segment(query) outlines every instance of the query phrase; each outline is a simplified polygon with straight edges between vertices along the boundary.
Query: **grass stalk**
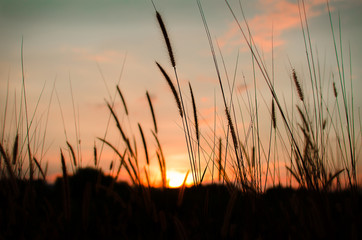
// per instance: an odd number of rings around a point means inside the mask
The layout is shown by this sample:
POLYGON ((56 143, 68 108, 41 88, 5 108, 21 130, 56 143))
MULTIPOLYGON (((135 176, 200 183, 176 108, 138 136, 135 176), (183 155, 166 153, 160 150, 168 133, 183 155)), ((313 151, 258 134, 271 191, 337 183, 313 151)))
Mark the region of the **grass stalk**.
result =
POLYGON ((118 85, 117 84, 116 88, 119 95, 121 99, 125 112, 128 117, 128 110, 125 100, 121 91, 118 85))
POLYGON ((66 143, 70 151, 73 162, 75 168, 77 168, 77 158, 76 158, 74 150, 71 144, 67 141, 66 142, 66 143))
MULTIPOLYGON (((350 122, 355 120, 350 118, 348 111, 348 104, 347 93, 345 85, 344 65, 343 63, 342 40, 341 36, 340 17, 339 20, 339 27, 340 33, 339 31, 340 43, 340 54, 338 53, 336 39, 332 19, 331 13, 329 5, 329 1, 327 1, 327 6, 329 17, 331 30, 335 53, 336 61, 338 69, 338 74, 340 82, 341 89, 343 102, 344 112, 347 126, 346 132, 347 130, 348 143, 350 159, 350 163, 352 175, 352 179, 350 176, 349 179, 350 185, 351 187, 357 184, 356 167, 356 160, 354 152, 354 144, 352 141, 352 126, 355 125, 350 122)), ((345 135, 342 133, 343 137, 345 135)), ((353 108, 352 111, 353 113, 353 108)))
POLYGON ((161 16, 157 10, 154 4, 153 4, 156 12, 156 16, 164 38, 165 43, 167 47, 171 64, 174 70, 174 72, 178 89, 178 96, 176 90, 167 74, 160 65, 156 62, 157 65, 161 71, 168 83, 172 91, 177 103, 182 121, 185 137, 190 164, 192 170, 192 174, 194 179, 194 183, 197 185, 201 184, 199 175, 196 168, 196 161, 194 155, 195 150, 193 149, 190 129, 188 119, 187 113, 185 109, 179 80, 176 67, 176 63, 168 34, 165 25, 161 16))
MULTIPOLYGON (((78 122, 77 120, 77 116, 76 114, 74 96, 73 89, 71 81, 70 74, 69 75, 69 80, 71 95, 72 104, 74 123, 74 127, 76 138, 76 143, 77 157, 78 161, 82 162, 81 161, 81 155, 82 155, 80 151, 80 132, 79 127, 80 129, 79 122, 79 114, 78 117, 78 122)), ((72 153, 73 155, 74 166, 77 167, 74 150, 74 148, 72 153)), ((69 143, 68 147, 70 145, 69 143)))
POLYGON ((5 100, 4 117, 2 128, 1 143, 5 142, 4 141, 6 125, 7 115, 8 102, 9 94, 9 79, 8 77, 7 84, 7 88, 5 100))
MULTIPOLYGON (((197 112, 197 109, 195 100, 193 91, 190 82, 189 84, 189 88, 191 96, 193 111, 194 120, 195 132, 197 144, 197 149, 195 152, 195 159, 199 160, 198 161, 198 164, 199 176, 203 176, 202 175, 201 171, 200 156, 200 139, 199 124, 197 112), (197 153, 197 157, 196 155, 197 153)), ((204 178, 202 177, 201 178, 200 180, 204 178)))
MULTIPOLYGON (((118 86, 122 78, 125 65, 127 58, 127 53, 126 53, 123 61, 120 74, 118 79, 117 86, 118 86)), ((108 131, 110 122, 112 115, 110 112, 108 118, 105 131, 103 137, 103 139, 107 139, 106 138, 108 134, 108 131)), ((115 99, 117 95, 117 91, 116 90, 113 96, 110 100, 112 104, 112 108, 114 105, 115 99)), ((102 142, 99 153, 99 160, 101 159, 103 151, 104 143, 102 142)), ((102 78, 108 92, 108 87, 103 76, 102 71, 100 71, 101 75, 102 78)), ((99 162, 101 161, 97 161, 97 164, 101 163, 99 162)), ((100 66, 97 63, 98 67, 100 66)))
POLYGON ((16 178, 10 162, 10 159, 3 146, 1 142, 0 144, 0 155, 2 155, 2 159, 4 159, 5 164, 8 174, 10 178, 10 183, 11 181, 12 188, 16 194, 18 191, 18 186, 17 188, 16 178))
MULTIPOLYGON (((206 19, 201 3, 199 0, 197 0, 197 2, 200 14, 202 19, 209 44, 210 49, 213 59, 214 65, 216 72, 220 88, 222 95, 226 115, 228 123, 228 129, 227 134, 229 133, 229 129, 230 129, 230 133, 232 136, 233 144, 236 156, 238 156, 238 143, 237 141, 235 129, 232 129, 234 125, 232 121, 227 103, 223 85, 222 82, 219 68, 214 48, 212 41, 211 36, 206 19)), ((227 150, 225 153, 225 162, 226 160, 227 150)), ((229 144, 226 144, 226 150, 228 145, 229 144)), ((236 161, 239 163, 240 165, 240 161, 236 161)), ((227 143, 228 143, 228 137, 227 139, 227 143)), ((242 160, 242 156, 240 154, 241 158, 242 160)), ((240 174, 241 178, 242 174, 240 174)), ((241 168, 238 169, 241 170, 241 168)))
POLYGON ((66 221, 70 221, 71 213, 70 198, 70 194, 69 183, 66 165, 63 153, 62 154, 62 150, 60 150, 61 159, 63 178, 62 177, 63 183, 63 206, 64 210, 65 218, 66 221))
POLYGON ((168 84, 170 88, 176 102, 181 118, 183 118, 183 111, 181 105, 181 100, 179 95, 174 85, 166 71, 163 68, 157 61, 156 63, 157 67, 158 67, 168 84))
POLYGON ((46 178, 46 175, 41 166, 39 161, 34 157, 33 160, 39 171, 42 176, 42 177, 45 182, 46 178))
POLYGON ((110 104, 108 102, 107 105, 116 123, 116 125, 118 129, 121 134, 122 138, 126 144, 127 147, 131 155, 131 156, 136 158, 135 152, 133 150, 130 144, 129 138, 126 136, 121 126, 117 116, 114 111, 110 104))
POLYGON ((144 148, 146 161, 146 162, 148 166, 150 162, 149 161, 149 156, 147 146, 146 139, 145 139, 143 131, 141 126, 138 122, 138 126, 142 140, 144 148))
MULTIPOLYGON (((256 64, 259 69, 263 79, 264 79, 266 84, 267 84, 268 88, 274 99, 279 111, 285 126, 291 143, 294 147, 298 158, 303 159, 302 151, 301 150, 296 140, 289 122, 288 121, 285 113, 280 103, 280 101, 275 91, 274 87, 266 69, 259 55, 257 50, 256 50, 252 47, 253 41, 249 41, 249 40, 246 35, 245 32, 241 26, 239 21, 229 3, 227 0, 225 0, 225 2, 237 25, 252 55, 254 56, 256 64)), ((311 182, 310 176, 308 174, 307 176, 308 182, 311 182)), ((248 23, 246 22, 246 23, 248 27, 248 23)), ((302 164, 304 161, 302 159, 302 164)))
POLYGON ((25 115, 26 119, 26 127, 27 145, 27 149, 29 162, 30 176, 30 180, 32 183, 33 179, 34 171, 33 167, 32 156, 30 146, 30 141, 29 136, 30 130, 28 116, 27 96, 26 93, 25 77, 24 66, 23 47, 23 38, 22 36, 21 49, 21 59, 22 79, 22 87, 24 98, 25 115))
MULTIPOLYGON (((119 158, 120 162, 120 167, 118 168, 121 168, 121 166, 124 166, 131 180, 134 185, 137 185, 137 182, 135 178, 132 174, 126 161, 125 160, 126 155, 127 151, 127 149, 125 150, 123 154, 122 154, 118 151, 116 147, 115 147, 110 143, 106 140, 105 139, 97 138, 111 148, 116 154, 119 158)), ((120 169, 119 170, 120 172, 120 169)))
POLYGON ((154 126, 154 130, 156 134, 158 133, 158 129, 155 115, 153 105, 149 94, 147 90, 146 92, 146 95, 149 106, 152 116, 152 118, 154 126))
POLYGON ((164 37, 165 44, 166 44, 169 55, 169 57, 172 67, 176 68, 176 64, 170 39, 169 38, 168 33, 167 31, 163 20, 162 17, 158 11, 156 9, 156 17, 162 32, 163 37, 164 37))
POLYGON ((166 188, 167 184, 166 167, 166 163, 162 148, 157 135, 156 133, 152 131, 152 133, 157 144, 158 149, 156 152, 157 157, 159 164, 161 176, 162 183, 162 187, 165 188, 166 188))

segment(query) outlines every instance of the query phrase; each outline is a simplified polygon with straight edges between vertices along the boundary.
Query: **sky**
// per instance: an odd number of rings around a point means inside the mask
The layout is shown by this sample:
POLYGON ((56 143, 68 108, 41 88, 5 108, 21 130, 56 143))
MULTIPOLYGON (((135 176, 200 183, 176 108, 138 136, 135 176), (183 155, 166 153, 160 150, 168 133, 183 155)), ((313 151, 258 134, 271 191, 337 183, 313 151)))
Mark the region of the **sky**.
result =
MULTIPOLYGON (((32 144, 43 164, 48 163, 48 175, 53 176, 60 172, 60 150, 68 152, 66 141, 72 144, 80 153, 83 166, 92 165, 94 144, 100 150, 102 143, 96 138, 103 138, 109 121, 109 128, 106 139, 124 149, 118 132, 107 108, 106 101, 110 102, 116 92, 115 85, 119 85, 128 106, 129 116, 125 116, 120 99, 116 98, 115 109, 127 133, 136 137, 140 154, 142 147, 137 127, 139 122, 145 130, 147 142, 151 148, 156 146, 151 131, 153 125, 145 93, 149 92, 153 102, 159 127, 158 135, 166 157, 167 169, 184 175, 190 169, 182 124, 172 95, 165 80, 157 68, 155 61, 159 62, 173 78, 173 71, 151 1, 145 0, 132 1, 128 0, 83 1, 79 0, 51 0, 18 1, 2 0, 0 4, 0 116, 3 139, 10 143, 16 129, 17 112, 20 107, 22 77, 21 60, 21 48, 23 40, 23 61, 29 117, 35 112, 34 123, 30 130, 35 133, 32 144), (6 96, 8 96, 8 109, 5 117, 6 96), (77 138, 80 142, 77 148, 77 138)), ((225 120, 221 106, 221 94, 207 39, 196 1, 153 0, 165 22, 174 50, 181 87, 188 97, 188 81, 192 84, 200 116, 200 128, 205 137, 212 139, 215 104, 218 108, 216 135, 223 135, 225 128, 225 120)), ((302 85, 307 86, 309 76, 297 0, 259 0, 255 1, 240 1, 254 40, 269 71, 274 67, 274 77, 277 92, 285 99, 292 98, 291 73, 292 66, 303 81, 302 85)), ((220 63, 222 53, 228 75, 232 79, 237 61, 236 87, 241 97, 247 90, 254 92, 251 55, 225 2, 218 0, 201 1, 214 44, 218 44, 217 56, 220 63)), ((362 34, 361 21, 362 0, 330 0, 331 14, 336 29, 340 18, 345 63, 349 78, 349 66, 352 66, 355 111, 358 119, 362 99, 358 91, 362 87, 360 62, 362 62, 362 34)), ((331 89, 330 78, 337 75, 333 43, 325 0, 306 0, 305 4, 314 53, 318 61, 322 78, 327 79, 323 90, 331 89)), ((260 95, 260 113, 267 113, 261 117, 261 129, 268 129, 270 124, 270 115, 266 107, 271 101, 271 97, 262 79, 257 75, 257 91, 260 95)), ((99 164, 105 172, 116 158, 110 149, 105 147, 99 164)), ((239 1, 228 1, 242 23, 239 1)), ((151 158, 151 168, 156 179, 158 168, 156 157, 153 151, 151 158)), ((261 133, 268 140, 269 129, 261 133)), ((288 99, 286 104, 289 108, 293 103, 288 99)), ((251 117, 243 122, 247 127, 251 117)), ((222 78, 227 77, 222 67, 222 78)))

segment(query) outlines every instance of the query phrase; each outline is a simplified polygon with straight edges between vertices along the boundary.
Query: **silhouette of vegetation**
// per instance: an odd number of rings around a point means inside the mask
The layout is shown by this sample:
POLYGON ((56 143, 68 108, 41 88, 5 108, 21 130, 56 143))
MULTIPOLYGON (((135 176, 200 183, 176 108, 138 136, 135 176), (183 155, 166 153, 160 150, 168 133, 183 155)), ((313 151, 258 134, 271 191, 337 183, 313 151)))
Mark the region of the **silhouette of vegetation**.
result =
POLYGON ((360 192, 342 191, 324 192, 278 187, 272 188, 262 194, 243 192, 237 189, 230 190, 224 185, 209 185, 186 188, 181 204, 178 200, 180 189, 171 189, 147 188, 148 201, 145 196, 145 188, 141 186, 130 186, 126 183, 117 182, 112 185, 113 177, 104 175, 100 170, 91 168, 78 169, 74 175, 69 176, 70 200, 70 213, 68 218, 63 210, 62 176, 58 178, 54 184, 50 185, 42 180, 16 180, 19 193, 14 193, 6 179, 0 180, 0 204, 7 207, 0 210, 0 239, 77 239, 81 238, 100 239, 115 238, 148 239, 237 239, 245 238, 254 239, 357 239, 362 233, 361 205, 362 197, 360 192))
MULTIPOLYGON (((5 139, 5 120, 3 125, 0 148, 0 239, 229 239, 359 239, 362 234, 362 192, 358 185, 356 169, 360 147, 354 121, 352 82, 351 97, 347 94, 342 56, 338 53, 330 11, 330 18, 341 90, 333 81, 334 106, 330 109, 320 88, 322 79, 317 76, 304 4, 303 0, 298 2, 308 61, 312 93, 308 94, 303 90, 305 86, 296 69, 291 68, 291 81, 294 85, 299 99, 296 105, 298 118, 283 107, 274 87, 274 82, 252 38, 247 21, 247 29, 242 28, 229 3, 225 1, 252 55, 252 63, 261 74, 271 94, 270 125, 270 139, 266 147, 259 138, 259 127, 258 98, 255 91, 254 101, 248 94, 251 134, 239 133, 238 100, 229 84, 229 79, 222 79, 214 46, 201 3, 197 0, 218 79, 224 107, 224 136, 216 136, 216 129, 212 133, 212 141, 200 128, 197 96, 189 82, 190 98, 182 90, 171 43, 164 20, 154 5, 157 20, 162 32, 175 76, 168 75, 165 68, 156 62, 157 67, 166 81, 175 100, 182 122, 194 186, 186 187, 187 172, 183 185, 176 189, 168 188, 166 160, 158 133, 163 130, 157 125, 153 103, 147 90, 146 96, 154 128, 147 132, 138 122, 139 138, 142 142, 144 156, 138 151, 136 137, 127 129, 115 108, 115 98, 119 96, 128 121, 130 117, 125 97, 118 85, 114 99, 106 103, 124 148, 107 139, 108 126, 104 137, 98 140, 113 151, 117 159, 110 164, 111 174, 106 174, 99 166, 101 152, 94 146, 94 167, 83 167, 79 146, 75 147, 66 139, 67 148, 59 150, 62 173, 53 184, 46 183, 47 165, 34 153, 43 153, 46 131, 41 145, 31 137, 41 130, 32 127, 33 119, 28 117, 24 74, 22 84, 25 111, 20 110, 14 139, 5 139), (291 188, 292 184, 280 185, 278 180, 279 162, 271 157, 271 152, 275 149, 282 125, 287 135, 286 140, 280 139, 290 160, 286 165, 290 183, 294 178, 297 188, 291 188), (159 166, 160 188, 153 187, 150 181, 150 162, 156 159, 159 166), (129 182, 117 181, 123 168, 129 182), (212 184, 204 184, 206 172, 211 172, 212 184), (152 149, 146 140, 149 133, 156 144, 152 149), (192 113, 187 112, 186 99, 191 99, 192 113), (337 147, 331 148, 330 140, 333 136, 337 141, 337 147), (339 166, 335 164, 334 154, 341 157, 339 166), (69 151, 69 160, 62 152, 69 151), (41 151, 31 148, 40 145, 41 151), (25 128, 20 127, 23 117, 25 128), (268 179, 273 183, 267 188, 268 179)), ((7 103, 7 99, 4 116, 6 121, 7 103)))

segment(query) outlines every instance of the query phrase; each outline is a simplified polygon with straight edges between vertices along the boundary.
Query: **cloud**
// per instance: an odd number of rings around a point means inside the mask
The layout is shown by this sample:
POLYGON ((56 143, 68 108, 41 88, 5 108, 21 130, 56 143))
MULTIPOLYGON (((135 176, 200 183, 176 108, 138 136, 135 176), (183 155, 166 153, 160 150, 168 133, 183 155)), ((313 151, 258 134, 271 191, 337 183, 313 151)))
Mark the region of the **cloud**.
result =
MULTIPOLYGON (((271 51, 272 47, 272 36, 274 47, 285 45, 286 40, 282 38, 282 34, 286 31, 300 26, 300 20, 298 3, 294 1, 293 2, 286 0, 258 0, 259 12, 251 18, 246 20, 249 26, 255 43, 257 47, 265 52, 271 51)), ((233 21, 229 25, 228 29, 223 36, 218 40, 221 47, 228 51, 233 49, 236 47, 244 46, 246 51, 246 47, 237 24, 233 21)), ((305 1, 305 10, 309 19, 320 15, 324 12, 326 12, 325 0, 314 0, 310 1, 305 1)), ((243 28, 244 23, 240 22, 243 28)), ((247 31, 245 26, 244 30, 247 31)))
POLYGON ((240 95, 241 94, 247 91, 248 89, 248 85, 244 84, 239 84, 237 87, 237 91, 240 95))
POLYGON ((62 50, 66 52, 70 52, 73 56, 73 58, 82 61, 86 61, 102 63, 110 63, 118 61, 124 57, 120 52, 115 50, 109 49, 107 49, 100 51, 93 50, 89 48, 83 47, 63 47, 62 50))
MULTIPOLYGON (((87 103, 86 105, 87 107, 97 111, 104 110, 109 111, 108 109, 107 102, 103 101, 101 102, 91 103, 87 103)), ((113 106, 114 109, 119 109, 123 108, 123 104, 119 101, 118 101, 114 103, 113 106)))
POLYGON ((212 76, 212 77, 205 74, 201 74, 197 76, 195 81, 198 82, 208 84, 218 84, 218 82, 217 78, 216 78, 212 76))
POLYGON ((203 108, 200 110, 200 114, 199 118, 200 120, 199 125, 202 126, 213 126, 214 122, 214 115, 216 110, 217 112, 217 108, 213 107, 206 107, 208 108, 203 108))

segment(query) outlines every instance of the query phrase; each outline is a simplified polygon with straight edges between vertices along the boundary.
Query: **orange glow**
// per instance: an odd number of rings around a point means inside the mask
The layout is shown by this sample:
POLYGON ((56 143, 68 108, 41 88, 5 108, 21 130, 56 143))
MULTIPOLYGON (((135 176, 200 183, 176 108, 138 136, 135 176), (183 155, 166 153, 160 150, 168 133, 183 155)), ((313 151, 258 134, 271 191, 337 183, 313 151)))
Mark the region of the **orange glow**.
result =
MULTIPOLYGON (((171 170, 172 171, 167 171, 167 175, 168 185, 170 188, 176 188, 181 187, 181 186, 183 183, 186 176, 186 173, 181 173, 177 171, 171 170)), ((193 184, 192 178, 189 174, 186 180, 186 186, 189 186, 193 184)))
MULTIPOLYGON (((259 0, 259 5, 264 7, 265 11, 261 14, 258 14, 249 19, 248 23, 252 30, 253 40, 257 46, 262 48, 266 52, 270 52, 272 49, 272 36, 274 43, 273 42, 274 47, 282 46, 286 43, 287 39, 283 39, 283 33, 286 31, 299 26, 300 22, 298 4, 285 0, 259 0)), ((240 47, 243 43, 243 41, 240 37, 240 33, 238 25, 233 20, 229 25, 228 29, 219 40, 220 45, 223 47, 229 45, 227 49, 228 51, 235 50, 234 46, 240 47)), ((325 4, 325 1, 317 0, 309 1, 305 5, 309 17, 315 17, 324 13, 317 9, 320 5, 325 4)))

